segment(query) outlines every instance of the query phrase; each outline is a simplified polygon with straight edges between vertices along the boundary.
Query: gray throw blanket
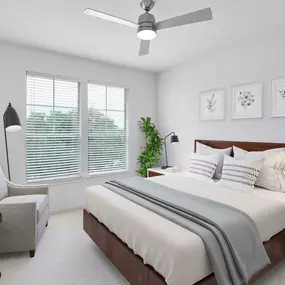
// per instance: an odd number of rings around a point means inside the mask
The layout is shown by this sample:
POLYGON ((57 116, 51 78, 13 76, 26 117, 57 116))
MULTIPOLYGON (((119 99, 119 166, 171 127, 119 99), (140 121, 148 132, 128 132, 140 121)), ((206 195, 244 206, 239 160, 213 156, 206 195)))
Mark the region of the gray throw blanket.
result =
POLYGON ((257 228, 253 220, 243 212, 230 206, 207 199, 172 189, 145 179, 137 178, 118 180, 105 183, 105 187, 137 204, 146 208, 198 235, 203 241, 209 257, 217 281, 219 285, 239 285, 247 283, 254 274, 264 268, 270 262, 260 238, 257 228))

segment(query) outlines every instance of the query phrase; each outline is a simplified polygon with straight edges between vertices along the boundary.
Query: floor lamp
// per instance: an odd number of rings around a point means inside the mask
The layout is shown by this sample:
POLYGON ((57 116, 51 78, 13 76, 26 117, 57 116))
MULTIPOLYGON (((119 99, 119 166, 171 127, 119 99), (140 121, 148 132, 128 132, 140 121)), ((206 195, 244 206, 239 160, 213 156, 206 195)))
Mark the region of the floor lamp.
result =
POLYGON ((6 155, 7 159, 8 177, 10 182, 11 180, 10 168, 9 159, 9 154, 7 142, 7 132, 16 132, 21 130, 22 129, 19 117, 16 111, 12 106, 10 102, 3 116, 4 132, 5 139, 6 155))

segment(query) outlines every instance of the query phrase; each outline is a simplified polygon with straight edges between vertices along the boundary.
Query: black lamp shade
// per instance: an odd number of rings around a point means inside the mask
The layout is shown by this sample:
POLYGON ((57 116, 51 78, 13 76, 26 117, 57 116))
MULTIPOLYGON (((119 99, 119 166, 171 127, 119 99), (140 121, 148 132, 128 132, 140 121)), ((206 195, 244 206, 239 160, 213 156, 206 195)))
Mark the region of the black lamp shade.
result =
POLYGON ((173 135, 172 137, 171 135, 171 144, 178 143, 179 143, 179 139, 177 135, 173 135))
POLYGON ((3 116, 4 127, 7 132, 16 132, 21 130, 22 129, 19 117, 16 111, 12 106, 10 102, 3 116))

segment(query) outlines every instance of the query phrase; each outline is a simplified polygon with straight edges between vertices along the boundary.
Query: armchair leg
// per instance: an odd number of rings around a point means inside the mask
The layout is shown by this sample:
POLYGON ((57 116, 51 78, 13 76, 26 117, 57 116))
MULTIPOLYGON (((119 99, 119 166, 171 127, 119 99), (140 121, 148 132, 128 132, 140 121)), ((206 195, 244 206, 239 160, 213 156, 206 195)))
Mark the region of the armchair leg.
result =
POLYGON ((48 220, 47 222, 45 227, 49 226, 48 225, 48 220))
POLYGON ((30 254, 30 256, 32 259, 35 255, 35 250, 30 250, 29 252, 30 254))

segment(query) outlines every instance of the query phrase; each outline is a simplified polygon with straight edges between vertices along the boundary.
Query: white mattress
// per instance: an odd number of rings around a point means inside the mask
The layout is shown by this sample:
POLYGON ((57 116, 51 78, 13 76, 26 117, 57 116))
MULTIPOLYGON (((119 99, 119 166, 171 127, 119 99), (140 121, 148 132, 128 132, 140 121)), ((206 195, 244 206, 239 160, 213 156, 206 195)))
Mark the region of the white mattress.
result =
MULTIPOLYGON (((112 232, 114 233, 124 242, 137 254, 142 257, 144 263, 150 265, 165 278, 167 284, 172 285, 187 285, 194 284, 210 274, 212 270, 203 242, 197 235, 177 225, 142 207, 135 204, 105 188, 106 187, 100 186, 89 186, 86 191, 86 209, 90 212, 112 232)), ((151 178, 152 181, 168 186, 180 191, 189 192, 195 195, 209 198, 213 200, 233 206, 247 213, 255 222, 258 228, 262 241, 267 241, 285 228, 285 194, 258 189, 251 192, 242 192, 235 190, 221 187, 213 183, 202 182, 191 179, 181 174, 170 174, 172 175, 160 176, 151 178)))

